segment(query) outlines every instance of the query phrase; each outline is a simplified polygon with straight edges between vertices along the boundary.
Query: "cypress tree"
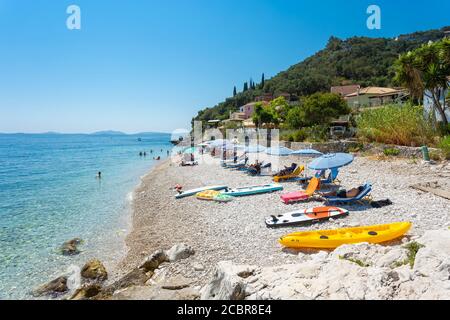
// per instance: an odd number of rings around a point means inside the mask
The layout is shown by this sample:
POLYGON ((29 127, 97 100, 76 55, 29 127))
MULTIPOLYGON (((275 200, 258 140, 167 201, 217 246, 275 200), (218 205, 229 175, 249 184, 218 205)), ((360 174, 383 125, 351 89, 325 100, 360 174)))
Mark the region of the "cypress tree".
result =
POLYGON ((265 75, 263 72, 262 77, 260 85, 260 88, 263 89, 265 84, 265 75))
POLYGON ((234 86, 233 92, 233 96, 234 98, 237 94, 237 91, 236 86, 234 86))
POLYGON ((244 83, 243 92, 249 91, 248 90, 248 83, 246 82, 244 83))

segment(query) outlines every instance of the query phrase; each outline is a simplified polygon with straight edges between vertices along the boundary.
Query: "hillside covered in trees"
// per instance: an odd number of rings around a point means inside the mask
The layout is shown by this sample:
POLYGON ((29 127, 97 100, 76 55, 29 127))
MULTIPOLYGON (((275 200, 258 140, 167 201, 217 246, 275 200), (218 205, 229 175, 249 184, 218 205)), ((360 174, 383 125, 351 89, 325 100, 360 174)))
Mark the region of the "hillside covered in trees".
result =
POLYGON ((351 84, 355 83, 365 86, 395 86, 393 64, 400 54, 410 51, 429 41, 438 41, 444 37, 446 31, 450 31, 450 27, 445 27, 439 30, 433 30, 403 35, 396 38, 377 38, 355 37, 344 40, 334 37, 330 38, 326 47, 312 56, 267 80, 262 79, 259 83, 251 82, 243 84, 242 92, 234 89, 233 96, 213 107, 199 111, 194 120, 206 121, 214 119, 228 119, 230 111, 234 112, 241 106, 252 101, 257 97, 267 93, 275 95, 282 93, 288 93, 300 96, 307 96, 319 92, 329 92, 331 86, 351 84))

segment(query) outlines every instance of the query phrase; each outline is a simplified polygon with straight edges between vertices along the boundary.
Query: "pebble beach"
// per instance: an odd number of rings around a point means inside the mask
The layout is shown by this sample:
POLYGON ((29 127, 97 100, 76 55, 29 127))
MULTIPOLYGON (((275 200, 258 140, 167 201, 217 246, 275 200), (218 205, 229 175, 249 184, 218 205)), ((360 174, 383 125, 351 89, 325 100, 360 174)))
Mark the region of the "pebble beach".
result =
MULTIPOLYGON (((231 187, 238 187, 271 183, 271 176, 250 176, 240 171, 221 168, 219 159, 209 159, 193 167, 181 167, 176 160, 168 160, 155 167, 144 177, 134 193, 133 201, 132 228, 126 240, 129 252, 119 266, 120 272, 126 273, 141 263, 148 253, 161 249, 168 249, 178 243, 184 243, 195 249, 195 254, 191 258, 160 266, 155 275, 162 274, 166 277, 182 276, 191 280, 193 285, 200 287, 206 285, 213 275, 217 264, 221 261, 231 261, 237 264, 273 267, 298 262, 297 254, 283 248, 276 240, 290 232, 381 224, 404 221, 409 221, 414 224, 404 241, 420 237, 427 231, 450 226, 449 214, 450 200, 411 188, 413 184, 436 181, 444 184, 450 181, 450 163, 444 162, 435 164, 425 163, 419 160, 395 158, 381 158, 373 156, 356 156, 353 163, 342 169, 338 178, 342 187, 349 189, 369 182, 373 185, 372 200, 390 199, 394 204, 381 208, 358 204, 342 206, 351 212, 347 217, 303 226, 270 229, 265 226, 265 217, 301 209, 320 206, 324 203, 313 201, 285 206, 280 200, 280 194, 303 189, 297 182, 282 183, 284 190, 279 192, 239 198, 227 203, 220 203, 197 200, 194 196, 176 200, 174 186, 178 184, 186 190, 209 185, 227 185, 231 187)), ((280 166, 293 163, 306 164, 312 159, 290 156, 280 158, 280 166)))

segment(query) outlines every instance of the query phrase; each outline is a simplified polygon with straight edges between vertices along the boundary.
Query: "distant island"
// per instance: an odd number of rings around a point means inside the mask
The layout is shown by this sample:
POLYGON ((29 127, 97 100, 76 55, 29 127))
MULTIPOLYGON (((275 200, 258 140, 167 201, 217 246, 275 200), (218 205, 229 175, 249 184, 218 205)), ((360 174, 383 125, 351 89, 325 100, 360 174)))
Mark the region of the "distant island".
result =
POLYGON ((92 133, 91 135, 110 135, 108 136, 114 135, 118 136, 119 135, 127 135, 126 133, 118 131, 108 130, 106 131, 100 131, 92 133))

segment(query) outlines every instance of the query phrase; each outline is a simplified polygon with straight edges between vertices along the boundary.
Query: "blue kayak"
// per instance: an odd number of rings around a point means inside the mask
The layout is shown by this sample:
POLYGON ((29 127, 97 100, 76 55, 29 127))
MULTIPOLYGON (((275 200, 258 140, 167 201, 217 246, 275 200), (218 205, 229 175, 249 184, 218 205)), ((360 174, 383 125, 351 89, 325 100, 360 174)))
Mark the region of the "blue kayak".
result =
POLYGON ((221 192, 221 194, 226 195, 237 197, 242 196, 247 196, 265 193, 269 193, 283 190, 283 186, 279 184, 266 184, 268 185, 251 186, 247 187, 235 188, 231 188, 224 190, 226 191, 221 192))

